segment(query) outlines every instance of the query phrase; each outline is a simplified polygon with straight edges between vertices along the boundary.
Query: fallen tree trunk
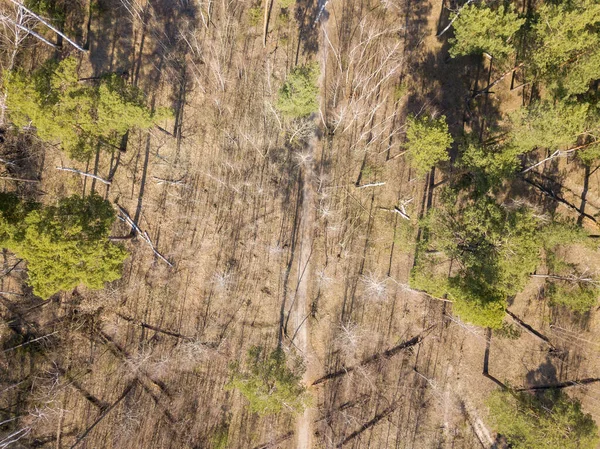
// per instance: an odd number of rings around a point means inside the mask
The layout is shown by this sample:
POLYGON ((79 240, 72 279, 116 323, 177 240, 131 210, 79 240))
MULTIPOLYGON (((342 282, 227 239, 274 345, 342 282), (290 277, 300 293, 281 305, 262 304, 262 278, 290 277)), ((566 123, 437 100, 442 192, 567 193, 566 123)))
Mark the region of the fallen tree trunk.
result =
POLYGON ((388 359, 402 351, 415 345, 421 342, 424 334, 432 329, 435 325, 431 326, 420 334, 394 347, 380 353, 375 354, 363 360, 360 364, 348 367, 345 367, 337 371, 325 375, 313 382, 312 385, 317 385, 350 373, 359 368, 384 359, 388 359))

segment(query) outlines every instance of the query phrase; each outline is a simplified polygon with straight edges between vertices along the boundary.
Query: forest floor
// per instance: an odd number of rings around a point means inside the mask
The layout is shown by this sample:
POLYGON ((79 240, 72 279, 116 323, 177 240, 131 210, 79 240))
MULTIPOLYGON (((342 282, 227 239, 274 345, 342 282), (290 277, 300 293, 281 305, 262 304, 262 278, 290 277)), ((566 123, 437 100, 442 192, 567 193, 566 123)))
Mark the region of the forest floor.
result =
MULTIPOLYGON (((463 323, 451 314, 451 305, 407 288, 418 235, 418 219, 434 206, 445 176, 438 170, 418 178, 404 156, 404 125, 407 114, 444 114, 453 133, 477 129, 523 101, 521 90, 502 89, 466 110, 464 98, 469 91, 486 86, 496 73, 484 59, 449 59, 447 37, 435 37, 449 19, 441 1, 380 0, 330 0, 316 25, 323 2, 298 0, 291 12, 273 2, 265 47, 262 20, 256 21, 255 1, 104 0, 91 14, 88 54, 79 54, 82 77, 124 71, 129 81, 145 92, 151 105, 172 107, 175 116, 148 132, 130 132, 125 153, 102 152, 87 164, 69 160, 57 149, 32 147, 42 181, 29 188, 48 202, 66 194, 96 191, 124 209, 172 266, 157 257, 141 237, 123 240, 130 254, 122 279, 97 292, 80 289, 42 302, 21 288, 24 274, 19 267, 2 278, 1 290, 26 296, 0 295, 7 324, 1 331, 7 347, 15 334, 44 337, 37 350, 5 354, 2 407, 23 416, 31 438, 20 447, 133 448, 456 448, 501 447, 487 424, 486 398, 497 386, 481 372, 519 387, 600 376, 600 322, 596 311, 583 318, 556 313, 539 297, 535 278, 508 309, 549 340, 525 331, 514 341, 463 323), (249 411, 244 396, 227 388, 233 361, 243 362, 251 346, 273 349, 281 342, 291 360, 300 359, 305 367, 303 380, 313 400, 305 413, 261 417, 249 411), (282 120, 273 107, 278 89, 293 66, 316 61, 321 68, 321 109, 313 118, 307 145, 298 145, 290 135, 303 129, 282 120), (105 178, 115 172, 111 186, 55 170, 55 166, 73 166, 105 178), (403 208, 410 219, 403 218, 393 207, 403 208)), ((600 171, 586 177, 575 165, 562 160, 551 175, 565 179, 562 194, 573 203, 586 199, 590 214, 600 211, 600 171)), ((600 386, 593 384, 568 388, 600 422, 600 386)), ((594 255, 582 249, 569 257, 600 271, 594 255)), ((51 54, 36 49, 25 53, 28 68, 51 54)), ((84 41, 84 14, 70 29, 84 41)), ((131 227, 119 220, 113 235, 127 237, 131 227)), ((573 215, 572 209, 548 203, 548 210, 573 215)), ((17 261, 5 252, 5 273, 17 261)), ((516 195, 536 195, 525 188, 516 195)))

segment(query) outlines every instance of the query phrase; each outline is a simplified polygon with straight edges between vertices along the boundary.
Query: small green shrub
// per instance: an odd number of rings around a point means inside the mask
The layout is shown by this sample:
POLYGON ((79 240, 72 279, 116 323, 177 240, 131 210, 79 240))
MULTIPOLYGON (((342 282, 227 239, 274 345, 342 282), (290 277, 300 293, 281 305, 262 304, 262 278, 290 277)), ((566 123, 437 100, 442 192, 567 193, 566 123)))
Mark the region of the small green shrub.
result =
POLYGON ((262 415, 276 414, 285 409, 298 413, 302 412, 308 403, 308 396, 304 387, 301 383, 301 376, 288 368, 285 354, 282 349, 276 349, 267 355, 262 347, 255 346, 249 350, 246 365, 244 369, 237 363, 232 364, 230 368, 232 377, 226 388, 231 389, 237 389, 248 400, 251 411, 256 412, 262 415))
POLYGON ((295 67, 289 74, 286 80, 280 90, 276 104, 277 109, 287 118, 300 118, 308 116, 319 109, 318 97, 319 89, 317 85, 319 74, 319 68, 316 63, 295 67))
POLYGON ((258 6, 251 7, 248 12, 249 22, 250 26, 256 26, 260 24, 263 17, 263 10, 261 6, 257 5, 258 6))

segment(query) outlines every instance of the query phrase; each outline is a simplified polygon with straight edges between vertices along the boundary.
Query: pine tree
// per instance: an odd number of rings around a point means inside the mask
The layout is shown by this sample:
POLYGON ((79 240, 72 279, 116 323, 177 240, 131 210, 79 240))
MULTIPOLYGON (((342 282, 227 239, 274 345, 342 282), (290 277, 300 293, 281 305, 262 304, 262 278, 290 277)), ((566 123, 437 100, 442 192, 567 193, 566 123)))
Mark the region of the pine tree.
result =
POLYGON ((88 160, 99 145, 109 148, 113 148, 118 145, 123 134, 131 128, 146 129, 152 127, 155 121, 165 116, 167 111, 161 110, 159 114, 153 114, 145 104, 144 97, 139 89, 128 85, 117 75, 107 75, 92 83, 80 82, 77 73, 77 59, 68 58, 60 62, 50 61, 32 74, 27 74, 22 71, 4 73, 3 83, 7 96, 7 105, 10 118, 17 127, 22 128, 34 127, 40 139, 54 143, 58 143, 73 157, 80 160, 88 160))
POLYGON ((245 369, 243 371, 238 363, 231 366, 232 378, 226 388, 239 390, 249 402, 251 410, 262 415, 275 414, 285 409, 294 412, 301 412, 307 405, 308 397, 304 387, 300 383, 301 377, 287 367, 285 353, 279 347, 267 355, 262 347, 255 346, 249 350, 245 369))
POLYGON ((529 52, 528 58, 537 76, 546 82, 556 96, 563 97, 581 94, 588 91, 591 82, 600 78, 600 35, 597 30, 600 25, 600 4, 592 0, 577 0, 566 2, 546 2, 537 8, 537 19, 533 25, 530 40, 533 44, 529 52))
POLYGON ((308 116, 319 109, 318 97, 319 89, 317 85, 319 74, 319 69, 318 64, 314 63, 309 65, 299 66, 291 71, 280 90, 276 104, 277 109, 287 118, 300 118, 308 116))
POLYGON ((534 215, 530 209, 522 206, 500 205, 490 196, 459 197, 454 191, 448 189, 442 195, 441 202, 422 221, 424 239, 419 248, 416 263, 411 273, 410 283, 412 288, 423 290, 436 297, 446 297, 453 302, 453 312, 465 321, 484 327, 497 328, 501 326, 505 311, 507 298, 521 291, 542 260, 543 255, 553 251, 556 246, 576 243, 586 238, 586 233, 575 227, 557 222, 549 224, 534 215), (443 260, 453 260, 454 270, 449 276, 443 260))
POLYGON ((591 415, 582 412, 579 401, 571 399, 560 390, 546 392, 544 396, 536 396, 526 392, 500 391, 493 393, 488 400, 491 420, 494 425, 496 431, 507 439, 511 447, 515 449, 594 449, 599 441, 597 427, 591 415))
POLYGON ((108 237, 115 215, 110 204, 97 195, 85 197, 73 196, 61 200, 57 205, 45 206, 35 203, 20 202, 14 195, 2 194, 0 198, 0 242, 2 246, 27 261, 29 282, 35 294, 45 299, 62 290, 70 290, 80 285, 84 285, 92 289, 102 289, 105 283, 120 279, 122 264, 127 255, 123 248, 110 242, 108 237))
POLYGON ((407 120, 406 143, 407 155, 419 175, 423 175, 440 162, 450 160, 448 150, 453 143, 453 139, 449 132, 445 116, 441 116, 436 119, 430 117, 424 116, 419 117, 409 116, 407 120))
POLYGON ((514 52, 514 37, 525 22, 525 18, 519 18, 518 14, 501 6, 497 9, 492 9, 486 6, 481 6, 470 4, 461 9, 460 14, 454 22, 454 38, 448 39, 451 46, 450 53, 452 57, 474 54, 481 54, 485 52, 496 58, 504 58, 514 52))

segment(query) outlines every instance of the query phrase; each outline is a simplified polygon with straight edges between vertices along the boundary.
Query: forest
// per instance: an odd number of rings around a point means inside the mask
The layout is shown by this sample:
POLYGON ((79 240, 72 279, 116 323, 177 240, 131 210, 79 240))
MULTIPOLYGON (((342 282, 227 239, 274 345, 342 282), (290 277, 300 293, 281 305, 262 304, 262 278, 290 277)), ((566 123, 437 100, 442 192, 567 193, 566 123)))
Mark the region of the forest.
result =
POLYGON ((483 449, 600 449, 600 0, 469 1, 465 0, 0 0, 0 436, 0 449, 41 448, 306 449, 310 448, 483 449))

